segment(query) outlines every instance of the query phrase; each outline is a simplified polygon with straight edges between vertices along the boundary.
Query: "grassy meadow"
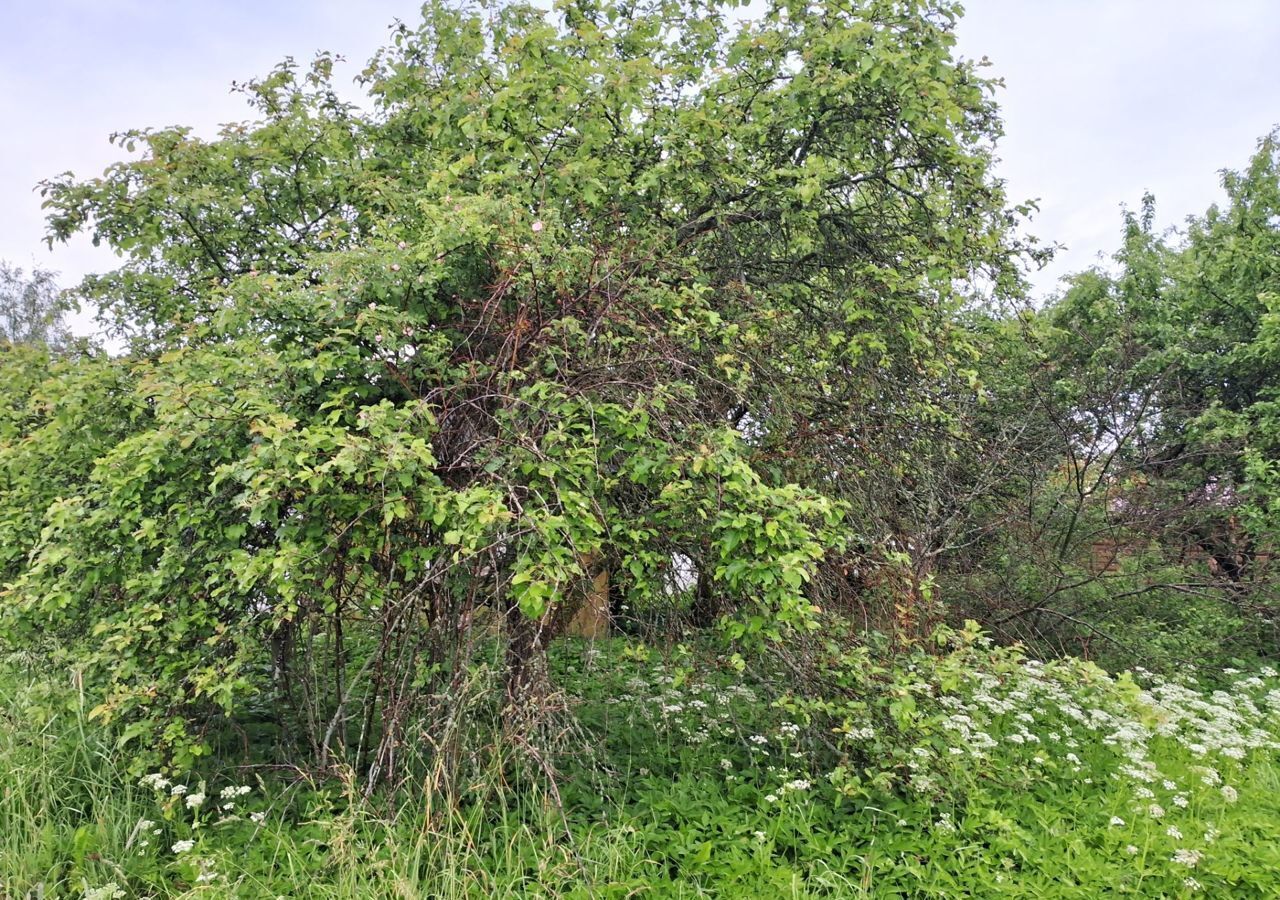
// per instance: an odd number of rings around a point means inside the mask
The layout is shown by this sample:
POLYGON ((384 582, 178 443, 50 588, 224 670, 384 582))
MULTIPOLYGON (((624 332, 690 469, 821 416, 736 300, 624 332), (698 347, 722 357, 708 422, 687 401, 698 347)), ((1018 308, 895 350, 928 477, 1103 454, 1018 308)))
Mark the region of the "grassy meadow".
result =
POLYGON ((967 631, 947 634, 942 652, 846 650, 826 659, 833 679, 825 695, 796 696, 770 671, 747 671, 706 648, 678 646, 662 652, 628 641, 565 642, 552 657, 559 709, 526 746, 497 736, 447 778, 426 762, 396 795, 365 794, 350 773, 318 774, 256 765, 249 745, 242 765, 191 771, 139 771, 111 732, 87 721, 85 702, 71 677, 55 684, 16 658, 5 664, 0 690, 0 882, 5 897, 603 897, 1274 897, 1280 894, 1280 764, 1280 683, 1274 671, 1217 673, 1214 682, 1170 679, 1141 672, 1112 677, 1089 663, 1069 660, 1040 664, 967 631))

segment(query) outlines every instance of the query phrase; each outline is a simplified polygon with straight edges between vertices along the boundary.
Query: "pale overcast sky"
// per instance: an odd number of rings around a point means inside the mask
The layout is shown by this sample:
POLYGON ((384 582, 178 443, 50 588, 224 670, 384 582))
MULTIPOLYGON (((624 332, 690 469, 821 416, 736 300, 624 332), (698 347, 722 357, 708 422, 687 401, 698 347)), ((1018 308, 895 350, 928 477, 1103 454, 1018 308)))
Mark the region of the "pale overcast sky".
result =
MULTIPOLYGON (((1218 169, 1243 166, 1261 136, 1280 123, 1280 0, 969 0, 959 31, 963 55, 990 58, 1007 84, 1000 97, 1006 126, 1000 170, 1014 200, 1039 198, 1041 209, 1031 231, 1070 248, 1035 282, 1040 293, 1051 291, 1060 276, 1088 265, 1117 245, 1120 205, 1137 206, 1145 190, 1156 194, 1162 224, 1176 224, 1219 198, 1218 169)), ((323 47, 347 57, 346 76, 353 76, 382 41, 393 19, 415 20, 418 2, 403 0, 0 0, 0 118, 7 136, 0 144, 0 259, 58 270, 64 285, 114 265, 111 254, 82 240, 49 252, 42 243, 43 219, 36 182, 69 169, 80 176, 96 175, 119 154, 106 140, 111 132, 133 127, 186 124, 210 135, 219 123, 244 118, 242 100, 228 93, 229 83, 264 73, 286 54, 305 61, 323 47)), ((88 330, 87 315, 75 324, 88 330)))

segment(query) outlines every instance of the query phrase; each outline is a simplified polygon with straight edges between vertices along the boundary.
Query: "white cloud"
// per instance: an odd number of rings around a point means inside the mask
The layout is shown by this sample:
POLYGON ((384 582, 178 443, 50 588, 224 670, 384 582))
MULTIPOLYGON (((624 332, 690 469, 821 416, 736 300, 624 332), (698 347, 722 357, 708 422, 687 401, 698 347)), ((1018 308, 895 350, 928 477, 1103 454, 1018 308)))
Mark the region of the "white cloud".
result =
POLYGON ((1099 253, 1112 253, 1120 236, 1120 206, 1137 207, 1145 191, 1154 192, 1161 225, 1176 225, 1219 199, 1218 170, 1243 166, 1259 139, 1280 122, 1280 5, 1270 0, 1163 0, 1157 3, 1146 0, 971 0, 959 29, 961 51, 972 58, 987 54, 1007 86, 1000 96, 1007 133, 999 151, 1012 198, 1041 197, 1041 213, 1031 229, 1043 238, 1069 245, 1056 262, 1035 280, 1041 293, 1052 289, 1058 277, 1095 263, 1099 253))

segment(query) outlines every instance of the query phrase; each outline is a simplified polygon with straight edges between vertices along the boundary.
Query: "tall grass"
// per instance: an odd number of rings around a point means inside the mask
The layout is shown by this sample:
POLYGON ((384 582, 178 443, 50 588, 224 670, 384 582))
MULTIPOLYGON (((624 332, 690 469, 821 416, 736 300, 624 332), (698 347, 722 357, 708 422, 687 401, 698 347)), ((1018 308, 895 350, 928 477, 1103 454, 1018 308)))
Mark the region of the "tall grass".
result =
POLYGON ((556 668, 578 722, 553 760, 558 776, 554 792, 526 757, 496 750, 446 798, 430 768, 398 792, 367 797, 351 773, 316 779, 278 769, 140 773, 85 711, 92 705, 69 676, 52 683, 25 664, 0 667, 0 897, 456 898, 596 897, 983 897, 1094 898, 1103 896, 1269 898, 1280 896, 1280 847, 1272 838, 1280 813, 1280 692, 1275 675, 1225 677, 1221 691, 1159 679, 1113 678, 1084 664, 1037 666, 980 646, 847 671, 860 718, 835 735, 788 696, 772 696, 709 653, 651 660, 620 643, 562 655, 556 668))
POLYGON ((92 883, 119 877, 118 852, 145 811, 144 799, 126 776, 127 765, 102 729, 88 720, 85 697, 71 675, 69 685, 58 687, 23 673, 21 658, 10 661, 0 676, 0 883, 14 897, 30 892, 54 895, 78 885, 82 878, 92 883))
POLYGON ((74 684, 54 685, 12 663, 0 669, 0 897, 185 897, 189 896, 363 898, 597 896, 595 884, 642 883, 648 866, 624 829, 586 829, 571 834, 550 796, 527 790, 515 795, 503 792, 497 771, 465 805, 446 801, 437 793, 405 787, 394 807, 366 799, 353 778, 338 775, 322 783, 297 776, 256 782, 238 820, 220 825, 211 820, 194 829, 181 799, 140 785, 129 756, 116 747, 109 732, 88 719, 86 699, 74 684), (195 837, 200 852, 172 853, 174 844, 195 837), (217 877, 202 883, 197 858, 217 877), (250 808, 262 816, 260 823, 247 818, 250 808))

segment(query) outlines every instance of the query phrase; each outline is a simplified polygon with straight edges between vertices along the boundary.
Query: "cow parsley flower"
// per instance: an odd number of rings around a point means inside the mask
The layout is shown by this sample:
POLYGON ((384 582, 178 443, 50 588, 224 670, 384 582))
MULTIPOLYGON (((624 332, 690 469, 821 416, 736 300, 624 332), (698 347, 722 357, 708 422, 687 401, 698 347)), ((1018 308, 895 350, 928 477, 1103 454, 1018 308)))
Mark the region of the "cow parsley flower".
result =
POLYGON ((125 897, 127 893, 114 881, 97 888, 90 888, 86 883, 83 888, 83 900, 118 900, 125 897))

